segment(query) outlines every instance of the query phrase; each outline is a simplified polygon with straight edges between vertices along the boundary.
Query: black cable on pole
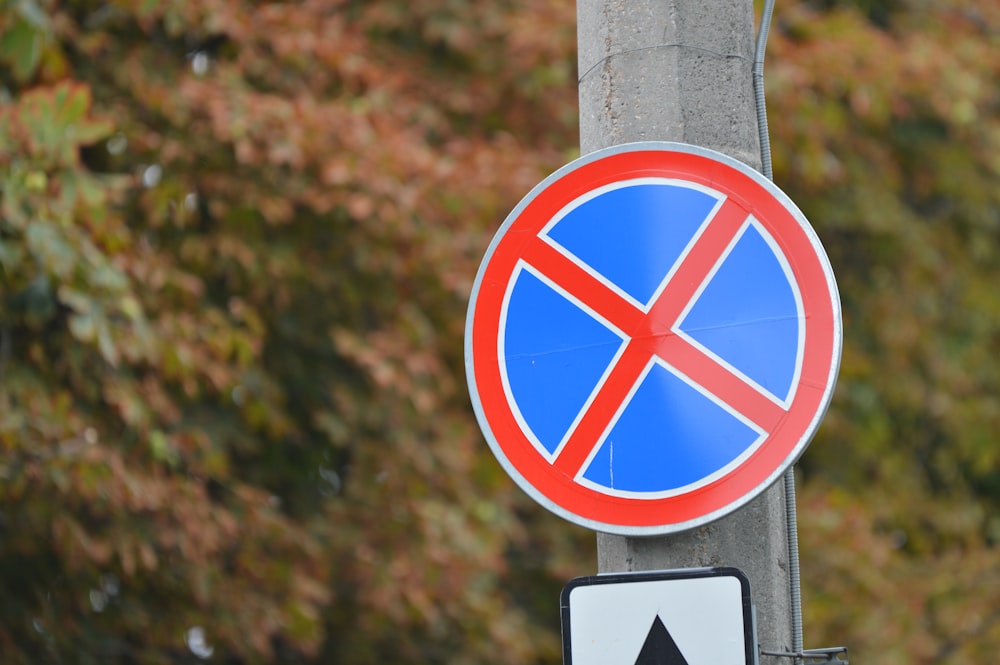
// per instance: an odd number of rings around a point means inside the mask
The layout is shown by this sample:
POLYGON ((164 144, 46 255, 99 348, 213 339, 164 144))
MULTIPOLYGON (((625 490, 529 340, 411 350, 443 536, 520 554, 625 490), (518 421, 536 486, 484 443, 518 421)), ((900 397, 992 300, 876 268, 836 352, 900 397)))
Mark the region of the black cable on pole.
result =
POLYGON ((752 72, 756 106, 756 116, 759 134, 762 165, 762 172, 768 179, 773 181, 773 173, 766 110, 764 84, 764 60, 768 35, 773 14, 774 0, 765 0, 759 27, 757 32, 756 47, 752 72))
MULTIPOLYGON (((787 544, 788 543, 792 641, 792 652, 799 655, 803 650, 803 636, 801 591, 794 467, 789 467, 784 476, 787 544)), ((758 30, 753 68, 753 79, 762 168, 762 172, 768 179, 773 181, 773 170, 766 111, 763 69, 767 39, 773 14, 774 0, 765 0, 758 30)), ((796 654, 794 663, 799 665, 803 660, 796 654)))

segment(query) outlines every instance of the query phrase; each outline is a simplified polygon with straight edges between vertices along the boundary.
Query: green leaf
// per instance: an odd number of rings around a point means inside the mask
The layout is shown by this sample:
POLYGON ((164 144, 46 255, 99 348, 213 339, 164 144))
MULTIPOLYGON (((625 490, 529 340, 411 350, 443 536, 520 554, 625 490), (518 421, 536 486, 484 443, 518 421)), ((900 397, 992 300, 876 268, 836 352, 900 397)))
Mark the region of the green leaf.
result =
POLYGON ((0 59, 5 60, 10 66, 15 78, 22 82, 29 80, 34 74, 40 62, 45 38, 45 34, 35 26, 24 20, 16 20, 12 26, 0 37, 0 59))
POLYGON ((96 326, 94 314, 89 313, 84 314, 74 314, 69 319, 69 325, 72 335, 81 342, 88 343, 92 342, 96 336, 96 326))
POLYGON ((65 83, 55 87, 53 99, 57 110, 56 121, 65 126, 70 125, 82 118, 88 107, 90 100, 89 89, 83 86, 65 83))
POLYGON ((101 354, 106 361, 113 366, 117 366, 119 361, 120 355, 111 333, 111 329, 107 318, 102 315, 96 319, 96 323, 98 347, 101 354))
POLYGON ((56 224, 42 220, 37 220, 29 224, 26 234, 27 247, 47 272, 60 278, 68 278, 76 267, 78 259, 73 247, 68 241, 63 232, 56 224))
POLYGON ((82 145, 90 145, 108 137, 114 132, 114 126, 112 122, 108 120, 87 120, 78 122, 73 128, 73 136, 76 142, 82 145))
POLYGON ((37 0, 16 0, 15 8, 22 18, 40 31, 48 32, 51 28, 49 17, 39 5, 37 0))
POLYGON ((42 171, 30 171, 25 176, 24 184, 26 190, 36 192, 45 190, 48 183, 48 179, 46 173, 42 171))
POLYGON ((171 444, 163 431, 159 430, 153 430, 149 435, 149 442, 150 450, 154 458, 158 461, 166 463, 172 466, 176 466, 180 460, 178 452, 175 447, 171 444))
POLYGON ((0 238, 0 265, 9 276, 13 274, 19 265, 23 256, 23 249, 20 244, 0 238))

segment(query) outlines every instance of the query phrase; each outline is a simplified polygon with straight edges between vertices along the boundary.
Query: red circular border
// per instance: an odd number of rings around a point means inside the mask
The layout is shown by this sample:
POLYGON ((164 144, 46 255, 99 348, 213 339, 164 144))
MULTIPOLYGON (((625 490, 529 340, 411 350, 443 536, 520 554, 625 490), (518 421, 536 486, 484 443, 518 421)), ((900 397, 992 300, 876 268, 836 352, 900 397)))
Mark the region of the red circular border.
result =
POLYGON ((614 153, 586 163, 563 174, 529 198, 520 213, 508 219, 483 263, 472 298, 470 346, 474 388, 478 393, 484 430, 524 481, 565 512, 586 522, 639 530, 680 525, 695 525, 708 516, 721 516, 729 506, 735 507, 764 489, 793 462, 807 444, 829 400, 839 360, 840 331, 839 300, 822 249, 792 211, 760 182, 730 165, 705 155, 664 149, 647 149, 614 153), (800 289, 805 321, 803 365, 794 399, 783 417, 755 453, 729 473, 684 495, 653 499, 614 497, 584 487, 543 458, 518 426, 504 393, 497 353, 501 309, 506 290, 524 246, 565 206, 584 194, 611 183, 646 177, 671 178, 706 186, 730 197, 765 227, 784 253, 800 289))

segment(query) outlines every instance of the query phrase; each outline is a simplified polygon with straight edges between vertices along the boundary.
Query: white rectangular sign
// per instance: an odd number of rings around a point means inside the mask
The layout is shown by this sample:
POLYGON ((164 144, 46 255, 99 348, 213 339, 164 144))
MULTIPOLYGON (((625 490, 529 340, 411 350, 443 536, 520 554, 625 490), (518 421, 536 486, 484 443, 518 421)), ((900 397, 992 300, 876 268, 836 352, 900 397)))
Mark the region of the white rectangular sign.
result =
POLYGON ((734 568, 698 568, 691 569, 603 575, 573 579, 563 590, 561 606, 564 658, 564 665, 754 665, 756 661, 756 643, 748 581, 744 573, 734 568))

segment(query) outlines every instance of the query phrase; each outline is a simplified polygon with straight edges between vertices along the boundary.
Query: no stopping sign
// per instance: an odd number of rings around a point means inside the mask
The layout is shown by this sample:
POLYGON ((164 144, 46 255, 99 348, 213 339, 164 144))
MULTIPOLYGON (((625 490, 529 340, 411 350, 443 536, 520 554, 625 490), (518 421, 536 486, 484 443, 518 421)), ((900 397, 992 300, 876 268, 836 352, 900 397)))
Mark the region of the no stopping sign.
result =
POLYGON ((529 495, 567 520, 601 531, 631 535, 667 534, 704 524, 739 507, 768 487, 799 457, 816 430, 832 396, 841 352, 841 318, 836 284, 824 250, 804 216, 780 190, 752 169, 720 153, 684 144, 654 142, 621 145, 584 156, 551 175, 523 199, 507 218, 487 251, 474 284, 466 327, 466 368, 472 403, 486 439, 502 466, 529 495))

